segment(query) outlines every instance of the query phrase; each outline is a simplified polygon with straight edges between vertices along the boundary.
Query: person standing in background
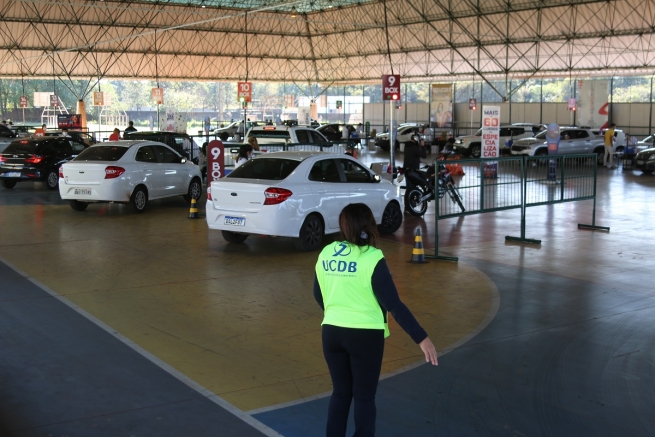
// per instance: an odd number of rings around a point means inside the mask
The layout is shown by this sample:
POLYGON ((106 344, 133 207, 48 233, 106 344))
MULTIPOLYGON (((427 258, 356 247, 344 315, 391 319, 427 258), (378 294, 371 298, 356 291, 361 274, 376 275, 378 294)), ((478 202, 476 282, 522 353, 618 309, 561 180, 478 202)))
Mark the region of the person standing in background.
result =
POLYGON ((605 148, 604 159, 604 165, 609 169, 615 169, 616 167, 613 163, 613 147, 614 143, 615 129, 616 126, 613 122, 604 134, 604 144, 605 148))

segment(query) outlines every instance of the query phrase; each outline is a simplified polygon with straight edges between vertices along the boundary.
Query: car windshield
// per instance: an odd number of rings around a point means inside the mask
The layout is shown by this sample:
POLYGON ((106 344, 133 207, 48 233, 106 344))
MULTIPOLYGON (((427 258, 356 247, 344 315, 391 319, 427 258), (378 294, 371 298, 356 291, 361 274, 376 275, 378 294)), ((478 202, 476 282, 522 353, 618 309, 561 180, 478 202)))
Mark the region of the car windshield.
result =
POLYGON ((300 161, 280 158, 261 158, 248 161, 237 168, 225 177, 232 178, 275 180, 284 180, 300 163, 300 161))
POLYGON ((18 142, 14 142, 8 145, 5 149, 3 153, 8 154, 37 154, 37 149, 36 144, 25 141, 25 142, 22 141, 18 142))
POLYGON ((547 130, 545 130, 540 132, 534 137, 537 139, 546 139, 547 130))
POLYGON ((87 148, 76 157, 73 161, 118 161, 126 152, 128 148, 127 147, 123 147, 107 145, 102 145, 100 146, 95 146, 87 148))

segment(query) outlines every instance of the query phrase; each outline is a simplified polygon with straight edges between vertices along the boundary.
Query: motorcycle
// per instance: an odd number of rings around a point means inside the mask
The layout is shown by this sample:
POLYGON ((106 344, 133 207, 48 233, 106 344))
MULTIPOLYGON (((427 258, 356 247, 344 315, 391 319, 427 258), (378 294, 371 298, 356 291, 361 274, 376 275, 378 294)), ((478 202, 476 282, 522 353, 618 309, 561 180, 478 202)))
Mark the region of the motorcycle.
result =
MULTIPOLYGON (((408 189, 405 196, 406 207, 410 214, 421 218, 427 210, 428 206, 428 202, 435 199, 436 192, 441 199, 447 193, 453 203, 457 203, 463 213, 465 208, 462 202, 462 197, 448 168, 443 164, 439 163, 438 166, 433 165, 427 166, 420 170, 408 169, 404 169, 404 177, 413 183, 414 187, 408 189), (437 180, 438 184, 438 190, 435 190, 434 184, 435 178, 435 168, 437 168, 438 174, 437 180)), ((445 155, 438 160, 445 160, 445 155)))

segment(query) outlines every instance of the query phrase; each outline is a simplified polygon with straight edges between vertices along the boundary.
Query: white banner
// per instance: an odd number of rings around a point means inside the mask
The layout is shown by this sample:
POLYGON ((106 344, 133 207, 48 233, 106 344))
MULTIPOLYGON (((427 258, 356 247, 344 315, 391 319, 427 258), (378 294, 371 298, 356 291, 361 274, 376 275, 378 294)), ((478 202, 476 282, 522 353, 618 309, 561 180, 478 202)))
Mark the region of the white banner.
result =
POLYGON ((608 122, 608 110, 609 84, 609 80, 578 80, 578 87, 577 114, 578 125, 583 127, 598 128, 606 127, 608 122))
POLYGON ((482 125, 482 149, 481 158, 494 158, 500 156, 500 106, 483 106, 482 109, 483 116, 482 125))
POLYGON ((167 109, 166 107, 166 122, 164 130, 170 132, 175 132, 175 112, 174 108, 172 108, 168 107, 167 109))
POLYGON ((50 105, 50 95, 55 94, 51 92, 34 92, 34 106, 37 107, 49 107, 50 105))
POLYGON ((311 110, 310 106, 299 106, 298 109, 297 116, 298 124, 301 125, 310 125, 311 123, 311 110))

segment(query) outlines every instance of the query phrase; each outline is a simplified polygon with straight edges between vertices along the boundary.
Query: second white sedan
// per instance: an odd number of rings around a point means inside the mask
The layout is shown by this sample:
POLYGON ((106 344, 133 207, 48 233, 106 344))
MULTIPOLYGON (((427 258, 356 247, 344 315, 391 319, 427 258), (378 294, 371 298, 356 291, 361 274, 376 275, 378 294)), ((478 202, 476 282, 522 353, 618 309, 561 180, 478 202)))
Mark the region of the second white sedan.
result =
POLYGON ((403 218, 402 211, 403 201, 399 187, 381 179, 356 160, 346 155, 317 152, 279 152, 264 154, 243 164, 224 178, 212 182, 208 190, 206 217, 209 228, 222 231, 223 237, 230 243, 241 243, 251 234, 294 237, 300 249, 310 251, 320 248, 324 234, 339 232, 339 216, 343 208, 350 203, 365 203, 372 209, 380 233, 393 233, 401 226, 403 218))
POLYGON ((192 198, 198 200, 202 193, 201 173, 199 167, 191 162, 163 143, 142 141, 121 141, 102 143, 89 147, 68 163, 63 164, 59 170, 59 188, 61 199, 70 201, 71 208, 77 211, 84 211, 90 203, 103 202, 120 202, 129 204, 134 212, 139 213, 144 211, 149 200, 181 195, 189 202, 192 198))

